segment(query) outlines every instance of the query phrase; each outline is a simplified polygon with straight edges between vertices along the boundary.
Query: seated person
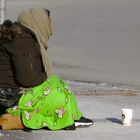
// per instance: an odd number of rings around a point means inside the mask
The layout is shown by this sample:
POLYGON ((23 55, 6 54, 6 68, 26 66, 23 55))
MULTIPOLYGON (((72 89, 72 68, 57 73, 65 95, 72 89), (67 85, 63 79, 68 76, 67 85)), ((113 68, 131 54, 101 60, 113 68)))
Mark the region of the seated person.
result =
POLYGON ((30 9, 21 13, 18 18, 18 22, 13 23, 9 20, 6 20, 0 27, 0 92, 0 109, 1 114, 5 114, 0 117, 0 126, 4 129, 21 129, 25 128, 36 129, 40 129, 46 127, 52 130, 58 130, 62 129, 69 130, 74 130, 80 126, 89 126, 93 124, 92 120, 85 118, 78 108, 75 97, 69 89, 67 84, 61 80, 56 76, 52 74, 50 64, 47 53, 48 43, 49 37, 52 35, 50 13, 48 9, 30 9), (19 126, 14 126, 18 122, 19 126), (11 124, 9 127, 8 123, 11 124))

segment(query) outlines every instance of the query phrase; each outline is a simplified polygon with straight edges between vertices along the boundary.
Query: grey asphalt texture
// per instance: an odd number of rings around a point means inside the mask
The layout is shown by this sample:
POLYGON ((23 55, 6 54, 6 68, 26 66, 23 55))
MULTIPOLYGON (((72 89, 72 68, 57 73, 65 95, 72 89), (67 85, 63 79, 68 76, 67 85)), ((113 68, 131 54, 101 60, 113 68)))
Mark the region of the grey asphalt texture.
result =
POLYGON ((49 47, 48 52, 50 57, 52 61, 54 73, 58 74, 60 76, 64 79, 71 80, 75 80, 97 82, 102 82, 120 84, 127 84, 132 86, 136 86, 140 87, 140 76, 139 72, 140 66, 139 59, 140 61, 140 46, 139 48, 140 40, 140 32, 139 28, 140 24, 140 1, 138 0, 58 0, 23 0, 7 0, 7 17, 14 21, 17 17, 21 11, 34 7, 41 7, 50 9, 51 13, 53 34, 48 43, 49 47))
POLYGON ((94 120, 94 125, 87 128, 78 128, 74 131, 66 131, 62 130, 58 131, 38 130, 31 133, 23 132, 22 130, 6 131, 0 131, 0 140, 78 140, 106 140, 110 139, 117 140, 140 140, 140 76, 139 71, 140 67, 139 63, 140 57, 140 46, 139 48, 140 40, 140 11, 139 13, 140 5, 140 0, 62 0, 23 0, 7 0, 7 18, 8 18, 14 21, 22 10, 34 7, 42 7, 51 9, 52 21, 53 35, 49 42, 49 54, 52 61, 54 72, 63 79, 70 83, 70 87, 76 96, 79 107, 85 116, 94 120), (134 111, 132 126, 128 127, 124 127, 121 123, 121 108, 132 108, 134 111))

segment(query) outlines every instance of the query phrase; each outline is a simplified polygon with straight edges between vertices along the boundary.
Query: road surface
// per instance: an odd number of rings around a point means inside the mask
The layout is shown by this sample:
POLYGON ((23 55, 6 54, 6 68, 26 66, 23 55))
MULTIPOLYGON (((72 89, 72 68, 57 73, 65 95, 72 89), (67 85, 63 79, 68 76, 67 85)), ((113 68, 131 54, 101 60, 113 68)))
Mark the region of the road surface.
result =
POLYGON ((23 10, 34 7, 42 7, 51 9, 52 21, 53 35, 49 43, 49 53, 53 64, 54 72, 60 76, 65 79, 72 80, 109 83, 120 84, 133 86, 140 87, 140 20, 140 1, 138 0, 71 0, 23 0, 7 0, 7 17, 15 21, 19 13, 23 10))

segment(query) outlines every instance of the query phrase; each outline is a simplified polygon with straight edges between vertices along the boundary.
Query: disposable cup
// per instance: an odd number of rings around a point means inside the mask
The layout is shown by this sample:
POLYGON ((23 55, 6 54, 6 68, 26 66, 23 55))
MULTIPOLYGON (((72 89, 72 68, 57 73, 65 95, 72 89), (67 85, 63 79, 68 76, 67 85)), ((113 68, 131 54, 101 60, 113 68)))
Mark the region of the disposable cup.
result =
POLYGON ((126 109, 121 109, 122 119, 122 124, 125 126, 131 126, 132 124, 133 110, 134 109, 128 109, 124 108, 126 109))

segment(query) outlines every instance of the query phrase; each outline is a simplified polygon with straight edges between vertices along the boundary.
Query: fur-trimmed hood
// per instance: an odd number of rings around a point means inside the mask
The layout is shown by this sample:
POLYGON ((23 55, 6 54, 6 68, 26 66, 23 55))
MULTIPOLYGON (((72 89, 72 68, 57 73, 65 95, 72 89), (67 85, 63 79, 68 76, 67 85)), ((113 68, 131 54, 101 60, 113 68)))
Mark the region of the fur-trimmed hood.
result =
POLYGON ((0 44, 1 44, 6 41, 13 41, 13 40, 18 38, 22 36, 22 32, 20 27, 19 27, 17 23, 13 23, 9 20, 5 20, 3 24, 1 25, 0 26, 0 44))

